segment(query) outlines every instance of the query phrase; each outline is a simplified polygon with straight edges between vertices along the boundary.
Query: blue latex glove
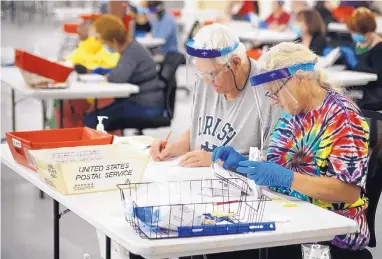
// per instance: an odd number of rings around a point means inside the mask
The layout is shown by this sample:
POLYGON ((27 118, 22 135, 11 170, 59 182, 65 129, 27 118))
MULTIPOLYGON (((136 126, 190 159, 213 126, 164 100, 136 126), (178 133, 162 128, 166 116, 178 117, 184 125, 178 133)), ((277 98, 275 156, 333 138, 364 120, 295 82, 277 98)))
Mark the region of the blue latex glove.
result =
POLYGON ((146 37, 147 33, 147 32, 139 30, 136 30, 134 35, 136 39, 137 38, 141 38, 146 37))
POLYGON ((251 22, 251 14, 250 13, 246 15, 245 16, 245 20, 249 22, 251 22))
POLYGON ((353 68, 358 64, 358 60, 354 49, 350 47, 346 46, 341 46, 340 48, 342 56, 343 56, 346 61, 347 64, 352 68, 353 68))
POLYGON ((329 47, 325 47, 323 50, 323 56, 327 56, 333 49, 333 47, 327 46, 329 47))
POLYGON ((262 29, 267 29, 268 28, 268 24, 264 21, 261 20, 259 23, 258 27, 262 29))
POLYGON ((248 178, 254 180, 257 185, 264 186, 270 186, 290 188, 292 184, 294 173, 292 170, 283 167, 277 164, 268 162, 262 162, 250 161, 246 160, 248 161, 243 161, 239 162, 239 166, 237 169, 238 172, 245 174, 247 174, 248 178))
POLYGON ((98 74, 103 75, 110 74, 112 71, 112 69, 100 67, 98 67, 94 69, 91 72, 94 74, 98 74))
POLYGON ((235 169, 239 166, 239 162, 242 161, 247 160, 247 158, 236 151, 233 147, 229 146, 220 146, 222 147, 218 147, 213 151, 212 158, 212 162, 216 162, 219 159, 224 162, 223 164, 223 168, 227 170, 230 169, 235 169))

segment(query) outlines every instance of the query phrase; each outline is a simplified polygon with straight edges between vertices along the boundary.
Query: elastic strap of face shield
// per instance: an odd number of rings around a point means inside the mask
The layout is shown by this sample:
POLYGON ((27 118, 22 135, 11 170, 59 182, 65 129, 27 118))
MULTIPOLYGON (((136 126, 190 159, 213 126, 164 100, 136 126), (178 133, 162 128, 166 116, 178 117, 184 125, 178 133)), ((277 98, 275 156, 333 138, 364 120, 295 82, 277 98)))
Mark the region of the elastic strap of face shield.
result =
POLYGON ((191 39, 187 41, 186 46, 186 50, 187 54, 193 57, 204 58, 215 58, 225 56, 237 49, 238 45, 239 47, 240 42, 236 42, 231 46, 226 47, 221 49, 202 49, 196 48, 194 47, 194 43, 195 43, 193 39, 191 39))
POLYGON ((315 66, 316 62, 309 62, 307 63, 302 63, 287 67, 270 71, 268 72, 263 73, 250 77, 250 81, 252 86, 256 86, 260 85, 274 81, 291 77, 292 76, 299 70, 306 71, 304 72, 309 72, 314 71, 315 66))

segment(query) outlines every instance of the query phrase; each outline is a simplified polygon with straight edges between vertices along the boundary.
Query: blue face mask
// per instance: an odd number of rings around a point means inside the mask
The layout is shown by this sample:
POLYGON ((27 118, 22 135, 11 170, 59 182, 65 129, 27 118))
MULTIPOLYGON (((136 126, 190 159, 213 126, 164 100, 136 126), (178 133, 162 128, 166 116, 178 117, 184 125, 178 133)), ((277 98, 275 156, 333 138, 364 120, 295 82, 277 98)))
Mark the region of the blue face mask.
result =
POLYGON ((366 37, 363 35, 356 33, 352 33, 352 40, 356 43, 362 43, 366 41, 366 37))
POLYGON ((110 53, 117 53, 115 52, 117 51, 113 50, 106 45, 104 44, 103 46, 105 50, 109 52, 110 53))
POLYGON ((297 25, 293 25, 292 30, 298 37, 302 37, 303 33, 301 27, 302 26, 297 25))

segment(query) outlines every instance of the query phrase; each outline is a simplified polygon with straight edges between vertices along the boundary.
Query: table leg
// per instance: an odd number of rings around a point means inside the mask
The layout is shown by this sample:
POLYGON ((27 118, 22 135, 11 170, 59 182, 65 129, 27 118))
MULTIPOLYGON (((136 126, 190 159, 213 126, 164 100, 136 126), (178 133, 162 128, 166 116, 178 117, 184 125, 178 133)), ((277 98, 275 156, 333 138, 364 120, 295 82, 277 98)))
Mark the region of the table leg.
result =
POLYGON ((60 217, 59 210, 59 203, 55 200, 53 198, 53 211, 54 227, 53 231, 54 239, 54 259, 59 259, 59 221, 60 217))
POLYGON ((42 107, 42 111, 43 119, 42 129, 45 130, 47 123, 46 107, 46 103, 45 100, 41 100, 42 107))
MULTIPOLYGON (((15 107, 15 91, 12 87, 11 92, 11 109, 12 125, 12 132, 16 131, 16 124, 15 107)), ((2 143, 6 141, 6 138, 2 138, 1 140, 1 144, 2 143)))
POLYGON ((12 120, 12 131, 16 131, 16 124, 15 107, 15 91, 12 87, 11 94, 11 104, 12 120))
POLYGON ((98 100, 96 97, 94 100, 94 111, 96 115, 97 117, 98 115, 98 100))
POLYGON ((106 258, 104 259, 111 259, 111 241, 110 237, 109 237, 105 235, 106 237, 106 258))
MULTIPOLYGON (((43 121, 42 130, 45 130, 47 120, 46 115, 46 105, 45 100, 41 100, 42 105, 42 109, 43 121)), ((44 192, 41 190, 39 190, 39 197, 40 199, 44 199, 44 192)))
POLYGON ((267 259, 268 257, 268 249, 266 248, 260 248, 259 251, 259 259, 267 259))
POLYGON ((60 112, 60 123, 59 128, 64 128, 64 102, 63 100, 59 100, 60 112))

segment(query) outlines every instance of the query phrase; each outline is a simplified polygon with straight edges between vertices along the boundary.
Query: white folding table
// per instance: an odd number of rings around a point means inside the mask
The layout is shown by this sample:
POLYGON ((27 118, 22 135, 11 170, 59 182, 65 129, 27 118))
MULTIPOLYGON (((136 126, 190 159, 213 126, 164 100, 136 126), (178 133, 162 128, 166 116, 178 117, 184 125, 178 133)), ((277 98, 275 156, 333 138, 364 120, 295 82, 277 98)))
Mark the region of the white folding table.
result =
POLYGON ((282 32, 264 29, 260 29, 252 26, 250 22, 244 21, 231 21, 224 24, 232 29, 238 36, 242 41, 254 41, 260 44, 275 44, 283 42, 287 42, 292 41, 297 39, 297 35, 295 33, 287 31, 282 31, 282 32))
MULTIPOLYGON (((44 101, 52 99, 56 99, 60 100, 61 113, 61 121, 60 125, 63 125, 63 119, 62 100, 69 99, 84 99, 89 97, 98 98, 106 98, 113 97, 117 98, 128 97, 131 95, 139 92, 139 87, 135 85, 127 83, 119 84, 96 81, 91 82, 91 81, 85 83, 80 81, 70 80, 69 87, 65 89, 35 89, 26 84, 18 68, 14 67, 1 67, 1 78, 2 86, 11 87, 12 131, 16 131, 15 118, 15 91, 16 91, 28 98, 33 98, 42 101, 44 109, 44 101)), ((46 121, 45 112, 43 113, 44 119, 43 118, 44 127, 46 121)))
MULTIPOLYGON (((332 22, 328 24, 328 31, 332 32, 343 33, 350 33, 350 32, 347 27, 346 24, 342 23, 334 22, 332 22)), ((377 28, 376 32, 379 34, 382 34, 382 26, 381 22, 382 22, 381 20, 378 24, 377 22, 377 28)))
POLYGON ((165 44, 165 40, 161 38, 145 37, 135 37, 136 41, 143 45, 146 48, 151 49, 159 47, 165 44))
MULTIPOLYGON (((258 232, 247 234, 196 237, 192 238, 177 238, 156 240, 142 239, 125 220, 119 192, 115 191, 89 194, 66 196, 56 191, 41 181, 38 174, 15 162, 7 145, 3 144, 1 148, 1 162, 54 199, 54 259, 59 259, 59 219, 61 215, 59 211, 59 203, 67 208, 106 235, 107 247, 106 259, 110 259, 110 238, 130 251, 149 259, 170 258, 193 255, 272 247, 286 245, 325 241, 330 241, 337 235, 352 233, 357 229, 356 222, 339 215, 306 202, 289 197, 285 199, 278 195, 265 191, 273 200, 268 202, 265 207, 264 218, 271 214, 281 215, 289 220, 283 223, 276 222, 276 231, 268 232, 258 232), (293 202, 296 206, 285 206, 293 202)), ((213 177, 213 172, 211 168, 182 168, 174 166, 169 166, 148 164, 144 177, 144 181, 165 181, 201 179, 213 177)))

